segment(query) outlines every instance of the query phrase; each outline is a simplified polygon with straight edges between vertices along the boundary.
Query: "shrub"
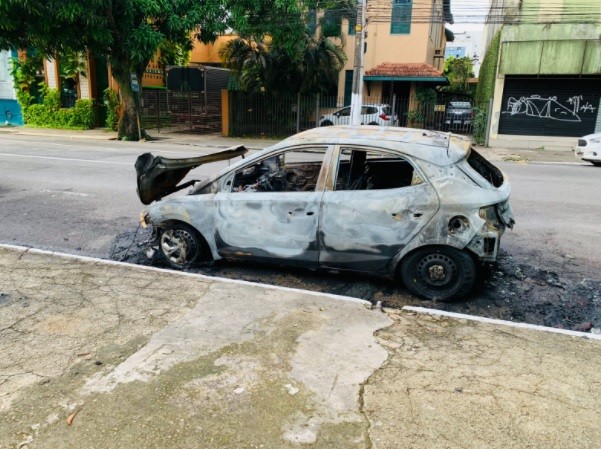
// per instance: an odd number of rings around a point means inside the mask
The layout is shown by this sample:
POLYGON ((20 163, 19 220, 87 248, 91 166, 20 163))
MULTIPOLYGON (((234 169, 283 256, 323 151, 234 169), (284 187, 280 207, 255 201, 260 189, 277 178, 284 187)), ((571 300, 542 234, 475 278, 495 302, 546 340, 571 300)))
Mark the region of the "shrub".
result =
POLYGON ((66 109, 72 111, 72 115, 70 125, 77 127, 81 127, 85 129, 90 129, 94 127, 96 121, 96 117, 94 105, 94 101, 89 99, 81 99, 76 101, 74 108, 70 109, 66 109))
POLYGON ((119 110, 120 104, 118 95, 113 89, 107 88, 103 94, 103 101, 106 108, 106 127, 111 130, 116 131, 119 119, 119 110))
POLYGON ((485 145, 486 129, 488 118, 487 109, 481 108, 474 108, 473 129, 473 135, 472 137, 474 142, 480 145, 485 145))
POLYGON ((78 100, 73 108, 60 108, 60 92, 55 89, 45 89, 44 99, 42 104, 32 104, 22 109, 25 123, 29 125, 41 127, 52 128, 90 129, 94 126, 96 119, 94 104, 94 100, 78 100))

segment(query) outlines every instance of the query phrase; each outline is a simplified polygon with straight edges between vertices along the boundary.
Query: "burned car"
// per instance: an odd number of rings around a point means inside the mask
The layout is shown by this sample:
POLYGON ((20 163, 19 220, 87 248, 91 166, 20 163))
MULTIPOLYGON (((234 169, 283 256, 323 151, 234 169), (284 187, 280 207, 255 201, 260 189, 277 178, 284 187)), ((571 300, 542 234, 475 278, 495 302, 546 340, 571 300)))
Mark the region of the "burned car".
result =
POLYGON ((154 201, 141 215, 142 225, 152 225, 160 253, 173 268, 184 269, 201 260, 240 259, 272 262, 338 271, 346 270, 380 275, 401 280, 411 292, 428 299, 449 300, 465 296, 474 286, 477 264, 495 261, 503 232, 514 223, 509 203, 510 185, 503 173, 474 150, 467 139, 447 133, 411 129, 368 126, 336 126, 317 128, 295 135, 275 145, 236 162, 210 179, 196 182, 188 194, 159 200, 163 196, 172 192, 190 169, 210 160, 229 159, 247 151, 242 147, 203 157, 176 160, 144 155, 137 160, 138 192, 145 205, 154 201))

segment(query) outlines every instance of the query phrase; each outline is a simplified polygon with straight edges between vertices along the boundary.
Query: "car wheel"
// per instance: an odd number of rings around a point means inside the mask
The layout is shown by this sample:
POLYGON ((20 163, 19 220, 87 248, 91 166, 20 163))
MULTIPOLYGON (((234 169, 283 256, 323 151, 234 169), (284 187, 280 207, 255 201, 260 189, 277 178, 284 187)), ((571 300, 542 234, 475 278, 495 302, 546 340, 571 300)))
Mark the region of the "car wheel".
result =
POLYGON ((379 126, 379 123, 375 122, 370 122, 372 123, 368 123, 368 125, 374 125, 379 126))
POLYGON ((330 121, 328 120, 324 120, 326 121, 321 122, 320 126, 331 126, 334 124, 330 121))
POLYGON ((476 276, 476 269, 474 261, 468 253, 451 247, 426 247, 409 254, 401 263, 400 273, 403 282, 412 293, 430 300, 449 301, 463 297, 469 293, 475 284, 476 276))
POLYGON ((159 251, 166 262, 172 267, 176 269, 186 269, 193 265, 200 257, 205 247, 197 232, 191 227, 182 223, 173 223, 164 228, 160 233, 159 240, 159 251))
POLYGON ((601 161, 591 161, 593 165, 597 167, 601 167, 601 161))

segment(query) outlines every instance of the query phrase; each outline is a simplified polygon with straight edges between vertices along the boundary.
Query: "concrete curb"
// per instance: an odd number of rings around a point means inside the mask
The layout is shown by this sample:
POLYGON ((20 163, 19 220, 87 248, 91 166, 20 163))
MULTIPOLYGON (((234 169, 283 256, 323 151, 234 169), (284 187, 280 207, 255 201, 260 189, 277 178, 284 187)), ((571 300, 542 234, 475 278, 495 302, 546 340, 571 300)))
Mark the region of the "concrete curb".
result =
POLYGON ((209 276, 197 273, 192 273, 172 270, 155 267, 139 265, 129 263, 91 257, 38 249, 34 248, 7 244, 0 244, 0 248, 20 251, 24 253, 28 253, 53 256, 67 259, 78 260, 82 262, 132 268, 148 271, 152 271, 177 276, 191 277, 208 281, 219 282, 249 286, 260 287, 274 290, 305 294, 320 297, 361 304, 371 309, 372 305, 369 301, 346 296, 280 286, 226 278, 209 276))
MULTIPOLYGON (((117 140, 117 137, 116 133, 111 133, 107 132, 106 135, 100 133, 86 134, 85 132, 75 134, 67 132, 69 130, 62 130, 65 132, 57 133, 48 132, 48 133, 33 131, 29 131, 26 129, 16 129, 0 128, 0 133, 15 135, 45 137, 59 137, 69 139, 107 140, 117 140)), ((36 130, 42 130, 45 128, 33 128, 36 130)))
POLYGON ((562 334, 570 336, 596 340, 601 340, 601 334, 594 334, 569 330, 549 327, 525 323, 521 323, 509 321, 476 316, 420 307, 412 306, 405 306, 400 310, 407 312, 411 312, 439 316, 444 316, 452 318, 461 319, 479 322, 506 326, 545 332, 562 334))

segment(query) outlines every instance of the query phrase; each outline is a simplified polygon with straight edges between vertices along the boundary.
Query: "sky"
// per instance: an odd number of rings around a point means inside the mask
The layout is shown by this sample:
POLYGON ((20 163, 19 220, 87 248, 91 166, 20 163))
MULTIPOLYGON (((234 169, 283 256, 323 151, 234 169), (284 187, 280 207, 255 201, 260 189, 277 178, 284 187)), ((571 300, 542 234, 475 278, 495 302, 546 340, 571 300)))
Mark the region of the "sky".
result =
POLYGON ((489 7, 489 0, 451 0, 451 10, 455 20, 455 24, 446 26, 454 32, 472 31, 483 31, 484 26, 483 22, 489 7), (474 21, 478 21, 481 23, 465 23, 468 22, 472 22, 474 21))

